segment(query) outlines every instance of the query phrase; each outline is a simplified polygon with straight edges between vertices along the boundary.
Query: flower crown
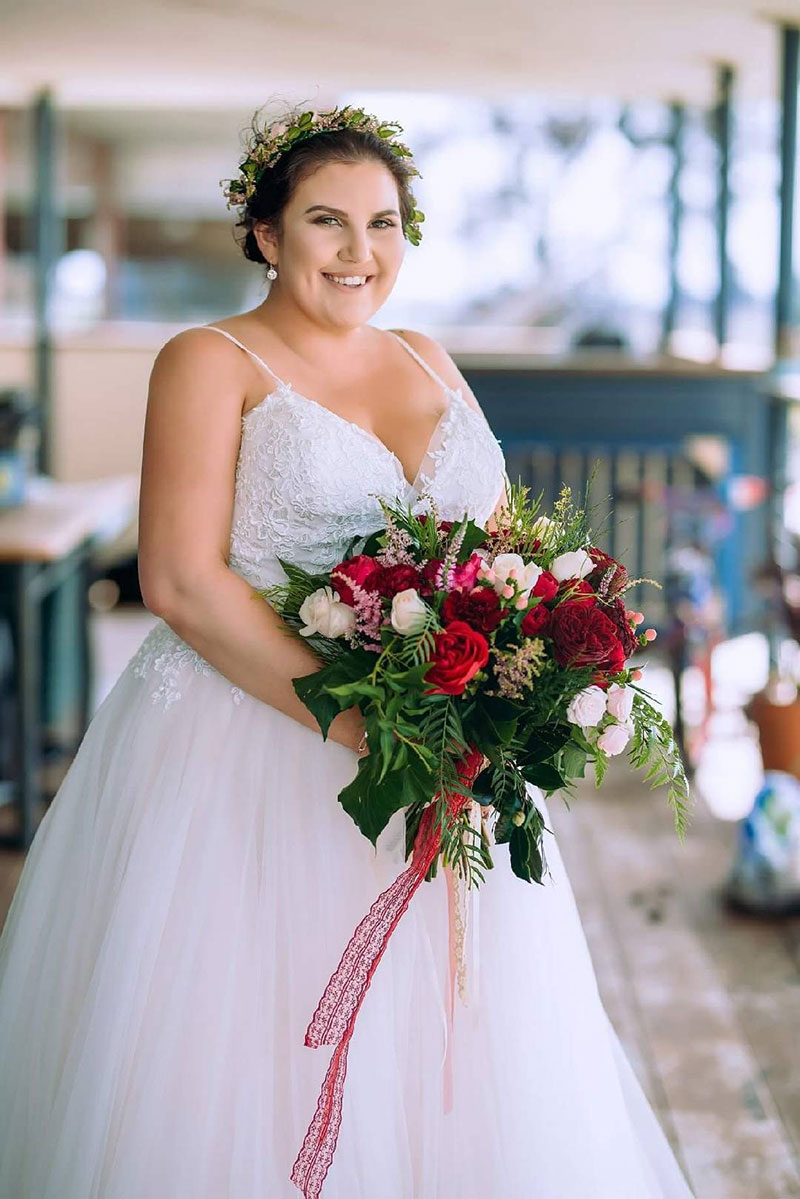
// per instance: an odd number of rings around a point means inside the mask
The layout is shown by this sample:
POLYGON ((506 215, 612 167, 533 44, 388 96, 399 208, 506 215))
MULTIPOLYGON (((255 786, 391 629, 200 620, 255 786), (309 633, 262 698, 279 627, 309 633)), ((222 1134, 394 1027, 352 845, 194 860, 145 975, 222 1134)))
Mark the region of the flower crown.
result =
MULTIPOLYGON (((411 158, 411 150, 395 138, 403 127, 394 121, 382 121, 360 109, 349 106, 319 112, 305 111, 297 119, 278 121, 260 131, 256 126, 245 158, 240 165, 238 178, 219 181, 227 200, 227 208, 245 205, 255 193, 258 181, 264 171, 274 165, 281 156, 300 142, 322 131, 352 129, 374 133, 384 141, 397 157, 411 158)), ((411 244, 418 245, 422 236, 419 226, 425 215, 415 207, 415 197, 409 192, 412 205, 412 216, 404 225, 404 232, 411 244)), ((416 167, 409 166, 408 174, 422 177, 416 167)))

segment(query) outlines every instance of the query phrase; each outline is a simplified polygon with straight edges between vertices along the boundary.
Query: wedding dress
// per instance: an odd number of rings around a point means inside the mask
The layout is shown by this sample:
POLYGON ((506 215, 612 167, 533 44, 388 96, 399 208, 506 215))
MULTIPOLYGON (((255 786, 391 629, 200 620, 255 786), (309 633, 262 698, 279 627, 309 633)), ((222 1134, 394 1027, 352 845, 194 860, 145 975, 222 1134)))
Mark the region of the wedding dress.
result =
MULTIPOLYGON (((394 817, 373 849, 335 799, 356 770, 357 755, 235 687, 159 620, 99 708, 28 852, 0 943, 0 1199, 297 1199, 290 1176, 331 1052, 304 1047, 305 1028, 355 926, 404 866, 402 812, 394 817)), ((541 887, 514 878, 502 845, 471 914, 468 1002, 457 999, 451 1028, 447 1017, 449 925, 442 873, 421 887, 390 941, 362 1007, 352 1040, 338 1149, 325 1184, 323 1199, 689 1199, 692 1195, 602 1005, 580 920, 555 838, 544 834, 550 875, 541 887), (443 1103, 443 1058, 449 1054, 453 1103, 443 1103)), ((351 538, 379 526, 378 493, 421 505, 427 488, 444 518, 488 519, 503 488, 504 456, 486 421, 398 335, 398 340, 445 390, 448 404, 413 482, 380 439, 294 389, 244 346, 271 379, 272 391, 243 417, 228 565, 258 588, 283 578, 278 556, 321 571, 338 562, 351 538)))

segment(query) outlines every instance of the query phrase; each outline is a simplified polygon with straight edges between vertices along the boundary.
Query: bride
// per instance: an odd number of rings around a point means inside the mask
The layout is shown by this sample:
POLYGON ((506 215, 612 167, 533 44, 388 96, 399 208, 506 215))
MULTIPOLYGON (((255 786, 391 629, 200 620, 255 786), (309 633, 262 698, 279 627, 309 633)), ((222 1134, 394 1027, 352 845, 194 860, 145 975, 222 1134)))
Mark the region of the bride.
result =
MULTIPOLYGON (((277 614, 255 591, 284 578, 279 558, 325 571, 340 559, 350 539, 378 527, 381 494, 423 507, 431 494, 443 518, 497 519, 506 481, 502 452, 465 380, 441 345, 417 332, 382 330, 368 322, 391 294, 408 242, 421 237, 410 179, 416 173, 393 125, 347 108, 254 128, 240 175, 228 183, 229 202, 240 206, 245 256, 268 267, 269 293, 254 310, 173 336, 156 357, 148 398, 141 491, 139 569, 145 604, 160 618, 99 708, 28 853, 0 943, 0 1196, 4 1199, 285 1199, 299 1194, 289 1177, 329 1061, 303 1045, 306 1025, 353 929, 405 862, 401 812, 389 823, 374 851, 335 799, 368 749, 357 709, 339 715, 326 742, 290 682, 318 666, 308 645, 285 634, 277 614)), ((338 1148, 323 1186, 324 1199, 682 1199, 692 1195, 601 1004, 586 943, 555 838, 544 834, 550 873, 542 887, 515 879, 501 851, 473 909, 467 1002, 448 1008, 448 915, 442 875, 424 885, 394 935, 370 988, 353 1036, 338 1148)))

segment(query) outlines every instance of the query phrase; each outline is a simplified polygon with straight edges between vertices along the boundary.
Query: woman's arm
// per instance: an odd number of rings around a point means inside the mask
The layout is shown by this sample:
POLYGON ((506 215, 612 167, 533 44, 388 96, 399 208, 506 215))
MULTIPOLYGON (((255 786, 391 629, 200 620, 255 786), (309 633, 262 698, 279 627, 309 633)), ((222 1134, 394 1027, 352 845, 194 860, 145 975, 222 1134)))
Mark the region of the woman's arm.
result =
MULTIPOLYGON (((282 619, 248 582, 228 567, 237 456, 240 442, 243 398, 253 383, 254 365, 220 338, 193 328, 175 336, 159 352, 151 374, 145 426, 139 521, 139 578, 145 605, 232 683, 318 732, 316 720, 296 695, 290 679, 313 672, 321 664, 310 648, 288 633, 282 619)), ((356 751, 365 729, 359 710, 353 707, 333 720, 329 736, 356 751)))

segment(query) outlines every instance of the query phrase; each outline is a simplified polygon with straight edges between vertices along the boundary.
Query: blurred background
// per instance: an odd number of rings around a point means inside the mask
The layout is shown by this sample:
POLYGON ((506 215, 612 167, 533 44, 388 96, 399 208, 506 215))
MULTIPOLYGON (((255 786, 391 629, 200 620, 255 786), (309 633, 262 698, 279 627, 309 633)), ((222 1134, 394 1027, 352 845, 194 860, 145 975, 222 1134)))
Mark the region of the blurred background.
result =
POLYGON ((0 14, 0 919, 7 911, 28 846, 91 717, 154 621, 141 604, 136 571, 136 510, 147 380, 156 352, 177 330, 251 308, 265 296, 263 274, 238 251, 219 181, 236 173, 243 133, 256 107, 301 102, 318 109, 351 102, 400 123, 422 175, 413 189, 426 216, 422 246, 409 248, 394 294, 372 323, 423 330, 448 347, 476 393, 506 453, 509 471, 551 503, 564 481, 581 493, 588 478, 598 541, 647 579, 628 598, 660 635, 642 660, 647 684, 678 731, 693 780, 692 828, 680 845, 663 798, 617 769, 599 796, 588 783, 570 812, 550 802, 607 1008, 700 1199, 800 1196, 800 343, 797 137, 800 4, 782 0, 767 9, 751 0, 500 1, 488 8, 410 0, 401 7, 180 0, 133 5, 6 0, 0 14))

